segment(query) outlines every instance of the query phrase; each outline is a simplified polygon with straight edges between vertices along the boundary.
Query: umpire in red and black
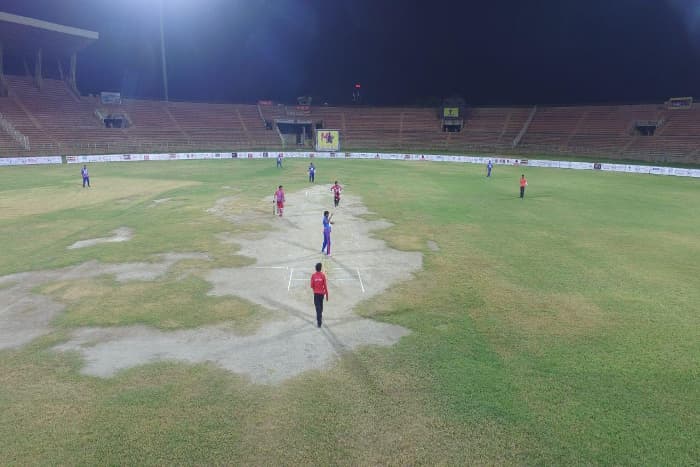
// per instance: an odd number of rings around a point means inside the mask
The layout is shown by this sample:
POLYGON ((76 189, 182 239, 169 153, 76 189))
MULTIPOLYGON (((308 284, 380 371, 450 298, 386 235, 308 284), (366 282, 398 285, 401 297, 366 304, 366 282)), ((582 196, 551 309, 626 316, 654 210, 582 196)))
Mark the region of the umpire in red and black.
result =
POLYGON ((325 295, 326 302, 328 299, 328 291, 326 277, 322 271, 322 263, 316 263, 315 268, 316 272, 311 277, 310 285, 314 293, 314 302, 316 311, 317 325, 320 328, 322 324, 323 300, 325 295))

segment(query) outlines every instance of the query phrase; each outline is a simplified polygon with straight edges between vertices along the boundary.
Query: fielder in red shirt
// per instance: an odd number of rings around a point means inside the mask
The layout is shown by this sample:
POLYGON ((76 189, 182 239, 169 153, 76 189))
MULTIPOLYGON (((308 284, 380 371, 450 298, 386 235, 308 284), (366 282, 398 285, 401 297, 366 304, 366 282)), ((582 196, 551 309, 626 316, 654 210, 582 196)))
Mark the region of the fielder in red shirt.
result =
POLYGON ((527 181, 524 175, 524 174, 521 175, 520 184, 520 198, 523 199, 524 199, 524 197, 525 189, 527 185, 527 181))
POLYGON ((328 299, 328 291, 326 277, 321 271, 322 269, 322 263, 317 263, 315 267, 316 272, 311 276, 310 285, 314 294, 314 302, 316 311, 317 325, 320 328, 322 324, 323 300, 325 295, 326 302, 328 299))
POLYGON ((332 190, 334 194, 334 207, 338 207, 340 200, 340 195, 342 191, 342 186, 339 185, 337 180, 331 188, 331 192, 332 190))
POLYGON ((285 200, 285 196, 282 185, 280 185, 277 190, 274 194, 273 202, 276 202, 277 210, 281 218, 283 215, 284 204, 285 200))

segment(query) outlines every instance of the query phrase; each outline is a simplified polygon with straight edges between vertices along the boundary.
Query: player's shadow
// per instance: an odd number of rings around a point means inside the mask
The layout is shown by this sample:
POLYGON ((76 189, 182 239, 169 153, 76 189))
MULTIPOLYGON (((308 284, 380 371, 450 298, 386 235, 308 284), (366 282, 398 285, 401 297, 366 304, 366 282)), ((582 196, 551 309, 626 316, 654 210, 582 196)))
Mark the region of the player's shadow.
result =
POLYGON ((297 256, 290 258, 286 258, 283 260, 277 260, 266 262, 257 262, 250 266, 255 267, 278 267, 282 264, 289 264, 293 267, 301 263, 308 263, 310 269, 318 262, 319 254, 320 254, 318 250, 309 248, 310 247, 294 242, 286 241, 287 244, 296 246, 308 252, 307 254, 297 256))
POLYGON ((305 217, 302 215, 286 215, 282 217, 283 222, 284 222, 294 229, 297 230, 302 230, 298 223, 294 222, 292 219, 296 218, 300 218, 305 217))
MULTIPOLYGON (((538 191, 533 193, 525 192, 524 200, 531 199, 552 199, 552 193, 547 191, 546 192, 538 191)), ((520 201, 521 199, 518 191, 512 195, 502 195, 497 197, 496 199, 501 200, 511 201, 516 200, 520 201)))
POLYGON ((539 200, 544 199, 551 199, 552 197, 550 193, 544 192, 539 192, 537 193, 528 195, 527 192, 524 198, 525 200, 530 199, 535 199, 539 200))
MULTIPOLYGON (((521 201, 521 199, 517 193, 516 195, 510 196, 501 196, 497 198, 500 201, 521 201)), ((539 197, 540 196, 536 195, 531 196, 525 195, 524 199, 535 198, 539 197)))
POLYGON ((339 268, 343 271, 352 275, 356 275, 356 269, 349 266, 342 261, 338 261, 337 259, 332 263, 335 265, 339 266, 339 268))
POLYGON ((327 340, 337 355, 344 358, 347 367, 351 374, 361 382, 363 387, 375 393, 384 393, 379 386, 368 370, 366 365, 343 343, 339 339, 329 327, 323 326, 322 331, 327 340))
POLYGON ((310 324, 311 325, 316 326, 315 319, 311 319, 308 315, 296 309, 276 300, 267 297, 261 298, 265 303, 269 304, 271 309, 275 310, 275 309, 283 311, 292 316, 310 324))
MULTIPOLYGON (((308 244, 304 244, 286 239, 282 241, 289 245, 298 247, 300 249, 306 251, 319 253, 320 249, 318 250, 315 248, 310 248, 308 244)), ((320 245, 322 244, 322 240, 317 243, 320 245)))
POLYGON ((246 342, 232 346, 227 352, 234 351, 239 348, 243 349, 247 349, 253 346, 262 346, 271 343, 275 343, 299 334, 308 333, 309 329, 309 325, 305 322, 290 329, 264 338, 256 339, 254 343, 246 342))
MULTIPOLYGON (((368 249, 354 250, 352 253, 348 251, 348 253, 350 253, 354 255, 358 254, 377 253, 384 253, 387 251, 387 247, 382 247, 373 249, 368 249)), ((340 254, 344 254, 342 250, 340 254)))

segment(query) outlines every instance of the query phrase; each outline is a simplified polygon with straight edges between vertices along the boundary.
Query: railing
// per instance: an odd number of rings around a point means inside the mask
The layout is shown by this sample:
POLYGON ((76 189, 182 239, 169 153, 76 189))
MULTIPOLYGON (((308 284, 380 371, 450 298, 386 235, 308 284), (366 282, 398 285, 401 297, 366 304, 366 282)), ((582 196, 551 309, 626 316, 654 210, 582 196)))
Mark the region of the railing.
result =
POLYGON ((68 155, 121 153, 125 154, 152 153, 197 152, 207 151, 216 152, 229 152, 255 150, 269 150, 273 151, 281 149, 281 145, 272 148, 268 142, 251 141, 241 142, 214 142, 210 143, 204 142, 130 142, 111 142, 89 143, 84 142, 68 143, 38 143, 33 146, 32 151, 33 155, 68 155))
POLYGON ((512 146, 513 148, 517 147, 522 139, 526 133, 537 111, 537 106, 534 106, 527 119, 517 136, 513 139, 512 146))
POLYGON ((22 146, 24 150, 28 151, 30 150, 30 146, 28 137, 20 132, 20 131, 14 128, 10 121, 6 119, 2 113, 0 113, 0 127, 14 139, 22 146))
POLYGON ((266 126, 267 124, 267 122, 262 111, 261 105, 258 102, 257 107, 258 113, 261 119, 266 126))
MULTIPOLYGON (((646 160, 650 162, 676 162, 682 159, 690 163, 697 162, 697 157, 700 151, 692 151, 685 155, 670 155, 661 148, 657 150, 624 151, 619 147, 599 147, 575 146, 560 144, 544 144, 520 146, 514 148, 508 143, 477 143, 461 142, 457 144, 439 144, 427 141, 423 144, 415 142, 408 142, 379 144, 368 140, 362 143, 347 142, 340 151, 379 152, 416 152, 454 154, 476 153, 495 155, 516 155, 525 158, 531 155, 578 155, 589 158, 610 159, 646 160)), ((126 141, 128 142, 80 143, 66 144, 40 143, 34 144, 31 150, 31 155, 51 155, 132 154, 194 152, 219 152, 274 151, 281 150, 282 146, 259 141, 235 142, 140 142, 126 141)), ((299 148, 306 151, 310 148, 299 148)))

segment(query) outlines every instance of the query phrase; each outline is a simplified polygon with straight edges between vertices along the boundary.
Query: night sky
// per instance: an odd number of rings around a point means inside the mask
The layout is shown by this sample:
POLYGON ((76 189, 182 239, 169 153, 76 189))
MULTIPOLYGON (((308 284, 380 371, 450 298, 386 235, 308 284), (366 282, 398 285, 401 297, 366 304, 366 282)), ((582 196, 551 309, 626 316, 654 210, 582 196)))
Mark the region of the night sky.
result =
MULTIPOLYGON (((386 105, 428 103, 453 95, 462 95, 469 104, 560 104, 622 102, 660 102, 672 96, 700 96, 700 0, 493 0, 489 1, 309 0, 163 0, 166 44, 171 99, 228 102, 254 102, 261 98, 290 103, 299 95, 314 95, 314 103, 348 104, 354 82, 361 82, 365 104, 386 105)), ((79 55, 78 85, 85 94, 108 90, 120 91, 126 96, 160 98, 162 94, 157 0, 0 0, 0 10, 100 32, 100 40, 79 55)))

